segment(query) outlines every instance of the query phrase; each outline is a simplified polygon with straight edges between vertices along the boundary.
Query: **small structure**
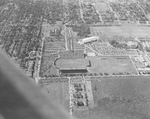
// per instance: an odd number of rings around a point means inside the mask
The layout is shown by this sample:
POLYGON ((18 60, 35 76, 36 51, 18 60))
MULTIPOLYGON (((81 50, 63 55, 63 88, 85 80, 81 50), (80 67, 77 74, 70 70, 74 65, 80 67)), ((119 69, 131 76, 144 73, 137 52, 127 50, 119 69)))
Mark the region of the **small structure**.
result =
POLYGON ((138 43, 137 42, 129 41, 127 43, 127 47, 132 49, 136 49, 138 47, 138 43))
POLYGON ((97 55, 93 52, 89 52, 88 51, 87 56, 95 56, 97 55))
POLYGON ((78 41, 79 44, 83 44, 93 42, 99 40, 99 36, 94 36, 86 38, 85 38, 78 41))

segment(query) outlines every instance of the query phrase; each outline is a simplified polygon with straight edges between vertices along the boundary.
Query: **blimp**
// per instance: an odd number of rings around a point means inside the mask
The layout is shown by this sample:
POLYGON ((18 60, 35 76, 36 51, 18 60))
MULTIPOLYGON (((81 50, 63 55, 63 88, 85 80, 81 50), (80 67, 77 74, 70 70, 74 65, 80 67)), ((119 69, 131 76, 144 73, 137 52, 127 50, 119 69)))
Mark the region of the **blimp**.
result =
POLYGON ((89 37, 82 39, 81 39, 77 42, 81 45, 82 44, 84 44, 92 42, 99 40, 99 36, 91 36, 93 37, 89 37))

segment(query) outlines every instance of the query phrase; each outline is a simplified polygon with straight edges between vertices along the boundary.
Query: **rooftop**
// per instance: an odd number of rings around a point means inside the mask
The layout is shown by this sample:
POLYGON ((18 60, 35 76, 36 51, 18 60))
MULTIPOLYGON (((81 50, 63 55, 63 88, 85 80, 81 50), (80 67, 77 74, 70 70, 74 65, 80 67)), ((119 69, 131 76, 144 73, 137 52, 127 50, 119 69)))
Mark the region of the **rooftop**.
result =
POLYGON ((64 51, 60 53, 60 58, 65 59, 79 59, 84 58, 84 50, 77 50, 73 51, 64 51))
POLYGON ((89 60, 85 59, 58 59, 55 63, 56 67, 60 69, 61 70, 70 70, 73 69, 71 70, 83 69, 87 69, 87 68, 89 65, 89 60))

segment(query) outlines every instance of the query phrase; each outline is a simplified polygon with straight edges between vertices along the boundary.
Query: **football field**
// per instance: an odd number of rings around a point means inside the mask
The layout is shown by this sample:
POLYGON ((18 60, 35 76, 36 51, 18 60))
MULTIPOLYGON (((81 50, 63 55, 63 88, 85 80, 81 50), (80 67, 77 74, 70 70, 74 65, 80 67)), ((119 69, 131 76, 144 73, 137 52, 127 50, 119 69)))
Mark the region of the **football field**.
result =
POLYGON ((98 27, 91 27, 92 36, 93 35, 94 35, 98 33, 99 32, 100 32, 109 36, 113 36, 115 35, 122 36, 126 36, 141 37, 150 37, 150 26, 138 26, 135 24, 122 24, 122 26, 110 26, 102 27, 104 26, 98 27))
POLYGON ((133 73, 137 74, 136 71, 136 70, 133 65, 129 57, 127 56, 101 56, 99 57, 87 57, 91 62, 91 67, 87 70, 91 73, 107 73, 111 75, 114 73, 123 73, 127 72, 129 73, 133 73))

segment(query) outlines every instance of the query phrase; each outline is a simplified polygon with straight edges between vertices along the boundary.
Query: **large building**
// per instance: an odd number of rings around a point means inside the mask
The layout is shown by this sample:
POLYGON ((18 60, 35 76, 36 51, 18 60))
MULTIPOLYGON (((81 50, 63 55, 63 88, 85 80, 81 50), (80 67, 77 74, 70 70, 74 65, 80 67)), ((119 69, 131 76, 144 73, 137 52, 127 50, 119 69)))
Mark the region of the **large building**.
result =
POLYGON ((87 73, 88 71, 87 72, 87 67, 91 66, 90 65, 90 61, 86 59, 59 59, 55 61, 55 64, 58 69, 59 69, 60 73, 73 73, 71 74, 78 73, 87 73))

